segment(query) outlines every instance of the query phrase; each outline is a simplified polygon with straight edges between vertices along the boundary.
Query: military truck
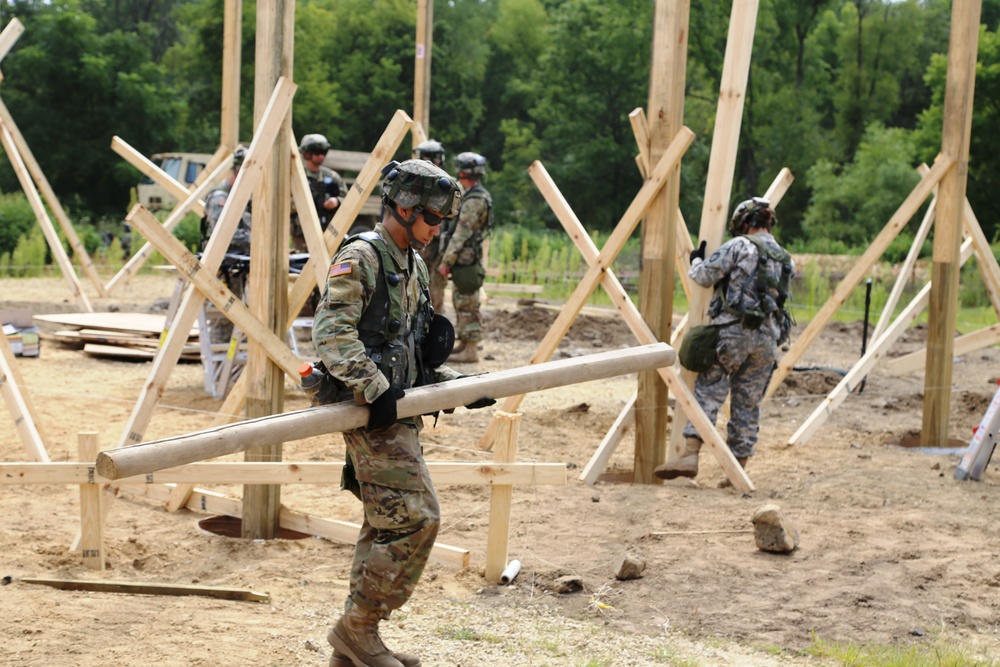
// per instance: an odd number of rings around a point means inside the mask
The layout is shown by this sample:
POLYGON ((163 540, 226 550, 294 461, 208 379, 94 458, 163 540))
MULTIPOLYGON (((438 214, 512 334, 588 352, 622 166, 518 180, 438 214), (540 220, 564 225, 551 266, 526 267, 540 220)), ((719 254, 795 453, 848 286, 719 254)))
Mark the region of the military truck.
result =
MULTIPOLYGON (((211 159, 213 155, 202 153, 165 152, 152 155, 151 161, 177 181, 189 189, 194 185, 199 175, 211 159)), ((137 201, 150 211, 168 210, 173 208, 177 202, 164 188, 149 178, 144 176, 137 186, 137 201)))

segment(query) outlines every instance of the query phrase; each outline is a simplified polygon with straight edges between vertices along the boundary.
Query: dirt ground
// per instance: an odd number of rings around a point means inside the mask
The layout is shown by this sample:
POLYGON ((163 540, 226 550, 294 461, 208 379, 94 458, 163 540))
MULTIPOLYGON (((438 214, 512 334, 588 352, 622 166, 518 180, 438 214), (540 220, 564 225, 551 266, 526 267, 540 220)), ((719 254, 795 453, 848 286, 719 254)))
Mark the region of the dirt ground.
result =
MULTIPOLYGON (((444 522, 438 542, 471 550, 471 566, 465 570, 432 561, 412 600, 382 626, 389 646, 419 652, 425 666, 464 667, 538 665, 833 665, 804 652, 815 639, 874 644, 957 645, 986 664, 1000 662, 1000 475, 992 464, 980 482, 956 482, 952 476, 959 456, 897 446, 921 428, 923 373, 894 377, 876 369, 861 394, 852 394, 807 444, 789 447, 786 441, 860 355, 861 324, 832 324, 822 334, 777 396, 764 404, 760 444, 747 470, 758 490, 749 496, 716 487, 721 471, 706 453, 697 480, 649 486, 607 481, 589 487, 577 478, 636 387, 634 375, 530 395, 521 406, 519 460, 567 464, 567 485, 514 488, 509 555, 523 564, 512 586, 494 586, 483 578, 490 500, 487 486, 439 486, 444 522), (801 533, 800 547, 786 556, 756 549, 749 517, 764 503, 777 503, 801 533), (617 581, 614 566, 627 550, 646 561, 641 579, 617 581), (557 578, 579 576, 584 588, 574 593, 556 592, 557 578)), ((318 538, 249 541, 207 533, 197 523, 208 516, 186 510, 169 514, 158 500, 126 495, 116 500, 106 523, 107 569, 102 575, 82 567, 80 554, 69 550, 79 525, 79 495, 76 486, 7 484, 0 493, 0 633, 4 666, 147 665, 169 666, 326 665, 331 650, 324 639, 344 600, 353 547, 318 538), (236 587, 269 594, 270 602, 65 591, 21 581, 31 577, 236 587)), ((152 364, 98 359, 48 340, 40 357, 16 362, 36 407, 52 461, 76 461, 78 431, 99 431, 103 448, 116 446, 152 364)), ((485 308, 487 335, 478 372, 526 365, 557 311, 496 297, 485 308)), ((146 434, 149 440, 206 428, 221 403, 205 394, 200 363, 178 364, 146 434)), ((952 437, 967 441, 984 414, 1000 378, 1000 349, 990 348, 956 361, 950 427, 952 437)), ((426 457, 433 461, 491 461, 477 446, 491 412, 460 409, 424 431, 426 457)), ((559 347, 560 356, 592 353, 636 344, 619 317, 588 310, 559 347)), ((0 280, 0 307, 29 306, 36 314, 79 311, 62 279, 0 280)), ((287 508, 321 517, 360 522, 361 505, 335 485, 285 485, 280 498, 287 508)), ((141 276, 112 298, 92 298, 95 310, 160 312, 175 283, 170 276, 141 276)), ((285 443, 284 460, 340 461, 345 449, 339 434, 285 443)), ((10 417, 0 410, 0 461, 28 460, 10 417)), ((628 432, 607 472, 631 470, 634 443, 628 432)), ((892 354, 919 349, 924 331, 914 328, 892 354)), ((308 407, 304 397, 288 382, 285 410, 308 407)), ((239 498, 241 487, 206 487, 239 498)))

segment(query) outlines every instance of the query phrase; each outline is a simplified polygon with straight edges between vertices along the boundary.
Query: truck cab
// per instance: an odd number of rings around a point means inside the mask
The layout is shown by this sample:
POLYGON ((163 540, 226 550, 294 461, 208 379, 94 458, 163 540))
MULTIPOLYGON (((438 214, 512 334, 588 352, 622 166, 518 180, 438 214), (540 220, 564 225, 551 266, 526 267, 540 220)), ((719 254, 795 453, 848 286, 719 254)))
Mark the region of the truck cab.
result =
MULTIPOLYGON (((196 183, 198 177, 212 158, 211 154, 201 153, 165 152, 152 155, 150 160, 171 177, 189 189, 196 183)), ((144 176, 137 186, 137 196, 138 202, 151 212, 172 209, 177 202, 164 188, 149 178, 144 176)))

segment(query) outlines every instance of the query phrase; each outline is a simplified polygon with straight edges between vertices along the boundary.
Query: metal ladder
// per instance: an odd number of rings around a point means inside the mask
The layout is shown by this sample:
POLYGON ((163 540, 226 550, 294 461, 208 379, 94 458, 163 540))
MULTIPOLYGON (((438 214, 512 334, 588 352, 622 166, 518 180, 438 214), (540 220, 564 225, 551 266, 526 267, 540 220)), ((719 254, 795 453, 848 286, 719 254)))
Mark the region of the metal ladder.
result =
POLYGON ((1000 423, 1000 385, 996 391, 959 465, 954 474, 954 480, 980 480, 991 458, 997 443, 998 427, 1000 423))

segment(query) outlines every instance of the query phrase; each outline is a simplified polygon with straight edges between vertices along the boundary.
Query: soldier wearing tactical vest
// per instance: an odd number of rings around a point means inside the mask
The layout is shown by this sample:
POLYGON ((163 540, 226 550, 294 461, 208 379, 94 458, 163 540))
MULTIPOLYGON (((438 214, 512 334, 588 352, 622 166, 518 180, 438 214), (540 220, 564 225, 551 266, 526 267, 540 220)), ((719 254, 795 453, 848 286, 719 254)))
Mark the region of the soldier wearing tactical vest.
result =
POLYGON ((456 350, 448 360, 457 363, 474 363, 478 361, 478 345, 482 337, 479 291, 485 276, 483 253, 483 241, 492 230, 493 222, 491 194, 480 183, 486 172, 486 159, 481 155, 471 152, 464 152, 455 157, 457 177, 463 189, 461 207, 456 226, 443 232, 441 242, 444 249, 438 271, 441 276, 452 276, 453 305, 456 312, 456 350))
MULTIPOLYGON (((299 148, 304 165, 311 196, 320 221, 321 228, 324 232, 328 226, 347 191, 346 183, 341 175, 322 164, 331 146, 323 134, 307 134, 302 138, 299 148)), ((292 243, 297 252, 308 252, 300 221, 293 200, 290 230, 292 243)))
MULTIPOLYGON (((712 325, 717 327, 716 361, 696 377, 694 395, 712 423, 731 390, 731 408, 727 431, 727 443, 740 465, 745 468, 758 439, 760 403, 775 367, 777 345, 783 343, 791 323, 785 304, 789 280, 794 273, 794 265, 788 252, 779 245, 771 233, 776 221, 769 201, 756 197, 738 204, 732 216, 729 230, 733 237, 705 260, 705 240, 691 254, 690 276, 699 286, 716 288, 708 312, 712 325)), ((682 457, 656 467, 654 474, 659 478, 695 477, 698 472, 698 456, 703 441, 689 420, 684 428, 685 449, 682 457)), ((719 486, 729 486, 726 478, 719 486)))
MULTIPOLYGON (((435 312, 443 314, 444 300, 444 294, 448 279, 437 272, 441 261, 442 249, 439 241, 432 242, 419 252, 427 265, 430 276, 430 288, 431 302, 435 312)), ((431 139, 420 143, 414 149, 413 154, 414 158, 426 160, 443 169, 446 156, 444 147, 439 141, 431 139)))
MULTIPOLYGON (((325 290, 314 319, 313 340, 319 355, 340 394, 370 407, 368 426, 343 433, 347 448, 343 485, 363 501, 364 519, 355 551, 345 612, 327 636, 335 650, 329 664, 333 667, 415 667, 421 664, 417 656, 387 650, 378 632, 378 624, 409 599, 425 567, 440 525, 439 503, 424 459, 418 435, 423 423, 420 417, 397 419, 397 402, 411 386, 460 378, 460 373, 438 364, 450 353, 453 331, 445 350, 430 350, 427 343, 436 339, 433 328, 447 319, 435 318, 429 302, 427 269, 417 251, 436 240, 442 221, 457 215, 460 199, 459 185, 442 170, 421 159, 386 165, 382 187, 383 217, 373 230, 348 239, 332 260, 325 290)), ((465 407, 485 407, 496 401, 483 399, 465 407)))

